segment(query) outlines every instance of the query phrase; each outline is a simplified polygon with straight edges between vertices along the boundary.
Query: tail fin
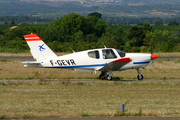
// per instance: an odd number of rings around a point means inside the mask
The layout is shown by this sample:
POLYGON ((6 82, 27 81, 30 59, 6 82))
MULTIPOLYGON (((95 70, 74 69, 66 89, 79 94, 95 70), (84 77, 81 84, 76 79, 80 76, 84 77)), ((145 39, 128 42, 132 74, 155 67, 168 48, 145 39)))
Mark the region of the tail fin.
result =
POLYGON ((34 59, 38 60, 36 61, 43 60, 53 58, 57 57, 57 55, 41 40, 41 38, 40 38, 35 34, 27 34, 29 35, 24 35, 24 37, 30 48, 31 54, 33 55, 34 59))

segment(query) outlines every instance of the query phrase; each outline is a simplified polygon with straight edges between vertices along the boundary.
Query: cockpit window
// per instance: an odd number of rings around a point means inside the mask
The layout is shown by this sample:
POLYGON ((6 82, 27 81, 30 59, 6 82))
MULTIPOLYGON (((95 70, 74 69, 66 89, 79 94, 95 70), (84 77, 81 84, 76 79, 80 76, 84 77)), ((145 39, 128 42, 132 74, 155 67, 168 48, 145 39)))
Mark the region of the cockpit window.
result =
POLYGON ((95 50, 97 51, 92 51, 88 52, 88 56, 92 58, 99 59, 99 51, 95 50))
POLYGON ((126 53, 117 49, 116 50, 120 56, 121 57, 125 57, 126 53))
POLYGON ((103 58, 106 59, 110 59, 117 58, 117 57, 112 49, 105 49, 101 51, 103 52, 103 58))

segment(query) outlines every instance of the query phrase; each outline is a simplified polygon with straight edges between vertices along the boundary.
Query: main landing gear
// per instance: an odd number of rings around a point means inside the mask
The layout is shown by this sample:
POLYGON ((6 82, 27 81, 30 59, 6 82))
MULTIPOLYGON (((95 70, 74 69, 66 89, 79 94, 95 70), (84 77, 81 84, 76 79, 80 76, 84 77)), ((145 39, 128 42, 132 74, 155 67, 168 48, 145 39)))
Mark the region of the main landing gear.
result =
MULTIPOLYGON (((108 75, 106 71, 102 71, 100 75, 99 74, 99 79, 102 80, 112 80, 112 76, 113 76, 112 70, 109 70, 108 73, 108 75)), ((139 68, 136 69, 138 73, 137 79, 139 80, 143 80, 143 76, 140 72, 139 68)))
POLYGON ((143 80, 143 76, 140 72, 139 68, 136 69, 138 73, 137 79, 139 80, 143 80))
POLYGON ((112 70, 109 70, 107 75, 107 72, 104 71, 103 70, 99 76, 99 79, 104 80, 112 80, 112 76, 113 76, 112 70))

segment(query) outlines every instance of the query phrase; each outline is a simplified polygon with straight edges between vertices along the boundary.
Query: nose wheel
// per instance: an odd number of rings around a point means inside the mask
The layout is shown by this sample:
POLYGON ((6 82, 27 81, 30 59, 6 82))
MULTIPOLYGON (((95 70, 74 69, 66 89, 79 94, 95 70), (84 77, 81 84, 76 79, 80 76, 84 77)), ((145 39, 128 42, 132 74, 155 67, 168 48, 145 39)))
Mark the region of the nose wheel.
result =
POLYGON ((139 80, 143 80, 143 75, 142 74, 138 74, 137 79, 139 80))
POLYGON ((139 68, 137 68, 138 74, 137 79, 139 80, 143 80, 143 76, 140 72, 139 68))

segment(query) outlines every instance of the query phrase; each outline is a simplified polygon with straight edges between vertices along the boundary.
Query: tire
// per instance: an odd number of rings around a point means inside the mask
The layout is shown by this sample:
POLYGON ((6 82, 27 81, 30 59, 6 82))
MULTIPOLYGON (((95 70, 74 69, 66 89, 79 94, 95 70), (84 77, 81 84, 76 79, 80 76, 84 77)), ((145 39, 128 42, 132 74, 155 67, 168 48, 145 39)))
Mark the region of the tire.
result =
POLYGON ((112 75, 110 78, 109 76, 108 74, 106 79, 108 80, 112 80, 112 75))
POLYGON ((105 76, 101 74, 99 77, 100 80, 105 80, 105 76))
POLYGON ((143 80, 143 75, 139 74, 137 77, 138 80, 143 80))

